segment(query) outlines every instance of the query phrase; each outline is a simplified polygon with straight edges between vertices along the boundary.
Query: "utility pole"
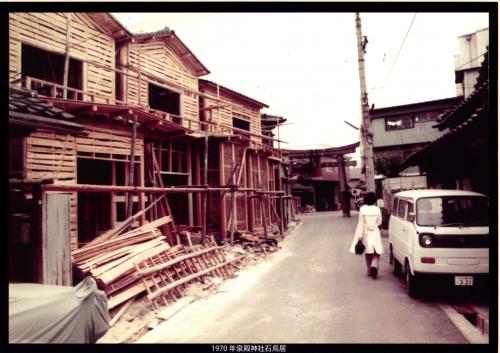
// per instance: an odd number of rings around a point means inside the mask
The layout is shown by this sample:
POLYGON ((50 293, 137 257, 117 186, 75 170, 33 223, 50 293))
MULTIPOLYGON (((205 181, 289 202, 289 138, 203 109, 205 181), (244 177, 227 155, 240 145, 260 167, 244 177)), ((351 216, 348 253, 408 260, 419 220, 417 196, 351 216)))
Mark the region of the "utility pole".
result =
POLYGON ((362 121, 360 131, 361 160, 366 182, 366 192, 375 192, 374 170, 373 151, 373 136, 369 114, 368 96, 366 87, 365 66, 365 62, 364 57, 366 44, 368 43, 366 36, 362 36, 360 13, 356 13, 356 19, 355 17, 358 49, 358 64, 360 84, 360 92, 362 116, 362 121))

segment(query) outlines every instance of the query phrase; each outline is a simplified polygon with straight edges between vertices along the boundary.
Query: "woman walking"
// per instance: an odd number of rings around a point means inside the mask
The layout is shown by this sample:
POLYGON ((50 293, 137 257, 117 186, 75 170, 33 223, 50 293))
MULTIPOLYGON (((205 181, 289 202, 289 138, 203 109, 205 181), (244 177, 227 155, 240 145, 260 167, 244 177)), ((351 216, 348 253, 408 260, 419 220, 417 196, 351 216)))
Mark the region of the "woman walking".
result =
POLYGON ((353 241, 349 252, 355 253, 354 249, 357 242, 361 240, 365 247, 365 257, 368 275, 375 279, 377 277, 380 258, 380 256, 383 252, 383 247, 379 227, 382 222, 382 215, 380 209, 375 205, 376 201, 376 195, 372 192, 367 192, 364 197, 364 204, 359 211, 358 222, 353 241))

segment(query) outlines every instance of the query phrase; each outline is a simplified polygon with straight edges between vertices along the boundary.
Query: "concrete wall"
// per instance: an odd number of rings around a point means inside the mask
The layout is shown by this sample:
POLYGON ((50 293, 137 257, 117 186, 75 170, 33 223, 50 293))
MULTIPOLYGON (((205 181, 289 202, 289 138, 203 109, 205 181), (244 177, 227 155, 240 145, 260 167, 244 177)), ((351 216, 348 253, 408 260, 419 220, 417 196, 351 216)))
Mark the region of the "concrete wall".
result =
POLYGON ((455 62, 455 72, 463 72, 463 76, 456 84, 457 95, 469 96, 473 91, 478 76, 478 72, 489 42, 489 29, 485 28, 476 32, 458 37, 459 53, 454 56, 455 62))

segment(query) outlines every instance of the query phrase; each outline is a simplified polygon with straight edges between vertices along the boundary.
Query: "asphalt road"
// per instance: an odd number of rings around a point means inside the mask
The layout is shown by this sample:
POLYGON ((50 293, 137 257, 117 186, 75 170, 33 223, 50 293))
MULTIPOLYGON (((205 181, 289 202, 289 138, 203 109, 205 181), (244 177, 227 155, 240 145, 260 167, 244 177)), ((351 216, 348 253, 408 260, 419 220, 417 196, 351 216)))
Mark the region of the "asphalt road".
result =
MULTIPOLYGON (((237 278, 225 282, 218 293, 205 300, 195 302, 167 321, 161 324, 140 339, 138 343, 468 343, 464 337, 448 318, 438 304, 430 299, 412 299, 405 292, 404 281, 393 276, 388 261, 388 252, 382 255, 379 277, 375 280, 367 276, 364 259, 348 252, 357 220, 356 212, 351 218, 342 218, 340 212, 324 212, 301 216, 304 224, 282 242, 283 249, 269 256, 262 264, 242 270, 237 278)), ((387 238, 383 240, 387 249, 387 238)))

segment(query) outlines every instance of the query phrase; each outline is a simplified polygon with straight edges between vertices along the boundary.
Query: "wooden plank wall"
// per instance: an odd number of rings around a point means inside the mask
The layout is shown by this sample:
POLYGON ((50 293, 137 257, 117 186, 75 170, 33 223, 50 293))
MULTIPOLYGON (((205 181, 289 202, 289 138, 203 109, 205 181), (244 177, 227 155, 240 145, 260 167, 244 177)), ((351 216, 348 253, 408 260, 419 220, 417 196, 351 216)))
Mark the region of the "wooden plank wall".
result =
MULTIPOLYGON (((70 135, 41 130, 34 131, 26 139, 26 178, 33 179, 52 178, 56 183, 73 184, 77 183, 77 153, 83 153, 88 157, 126 161, 130 153, 131 137, 93 130, 89 126, 85 131, 89 135, 85 137, 75 137, 70 135)), ((71 235, 71 249, 76 249, 78 245, 77 193, 71 193, 71 213, 70 217, 71 235)), ((136 161, 142 163, 144 154, 144 144, 142 136, 138 136, 136 140, 136 161)))
MULTIPOLYGON (((126 135, 120 135, 104 131, 103 129, 93 129, 89 126, 84 130, 88 135, 84 137, 76 137, 76 152, 110 155, 111 156, 102 158, 113 158, 113 155, 125 156, 128 157, 131 152, 131 137, 126 135)), ((135 152, 136 160, 142 160, 144 155, 144 138, 138 133, 136 140, 136 145, 135 152)), ((118 158, 121 160, 128 160, 124 158, 118 158)))
MULTIPOLYGON (((33 132, 26 139, 26 178, 31 179, 53 178, 55 183, 62 184, 72 184, 76 183, 76 141, 75 137, 67 134, 56 133, 51 131, 38 130, 33 132)), ((77 247, 78 232, 77 217, 77 193, 71 193, 70 204, 71 208, 70 223, 71 245, 72 249, 77 247)))
MULTIPOLYGON (((241 116, 248 117, 250 124, 250 132, 257 134, 261 134, 261 125, 260 108, 243 100, 227 94, 220 88, 220 98, 226 106, 224 108, 212 110, 212 122, 232 126, 232 120, 233 114, 241 116)), ((200 90, 202 92, 209 96, 206 100, 205 106, 218 105, 222 104, 210 98, 209 97, 217 98, 217 90, 211 86, 201 85, 200 90)), ((261 144, 261 139, 257 137, 252 137, 252 141, 261 144)))
MULTIPOLYGON (((152 40, 144 43, 129 43, 129 64, 136 68, 140 67, 141 71, 152 74, 166 80, 180 85, 189 89, 198 90, 198 79, 196 75, 192 73, 172 49, 162 40, 152 40)), ((171 89, 181 94, 181 115, 190 119, 199 120, 198 96, 184 90, 178 89, 171 89)), ((148 83, 143 81, 140 85, 141 96, 139 101, 139 84, 138 79, 129 78, 128 100, 132 104, 148 105, 148 83)), ((188 126, 188 122, 184 122, 184 126, 188 126)))
MULTIPOLYGON (((9 14, 9 76, 11 80, 20 78, 21 64, 21 43, 25 43, 39 48, 64 55, 66 44, 66 13, 30 13, 16 12, 9 14)), ((70 57, 77 59, 93 61, 110 68, 115 68, 115 40, 101 28, 86 13, 72 13, 70 57)), ((104 102, 108 99, 114 98, 115 82, 115 72, 90 64, 84 64, 84 74, 86 78, 83 89, 96 95, 96 102, 104 102)))

